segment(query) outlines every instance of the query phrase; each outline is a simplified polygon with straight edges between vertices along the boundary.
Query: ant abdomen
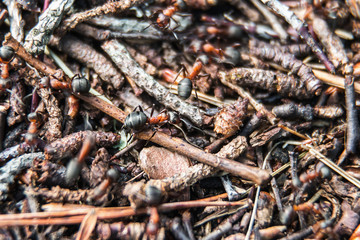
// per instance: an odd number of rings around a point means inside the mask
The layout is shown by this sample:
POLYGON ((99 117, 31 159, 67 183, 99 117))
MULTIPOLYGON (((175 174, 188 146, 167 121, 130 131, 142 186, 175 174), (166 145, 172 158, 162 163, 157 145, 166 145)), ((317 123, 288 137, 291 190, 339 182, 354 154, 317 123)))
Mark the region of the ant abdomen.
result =
POLYGON ((145 125, 147 121, 147 116, 141 111, 134 111, 136 112, 132 112, 129 114, 127 116, 124 123, 124 127, 128 129, 132 129, 136 130, 140 129, 145 126, 145 125))
POLYGON ((188 99, 190 97, 192 90, 192 82, 189 78, 185 78, 181 80, 178 85, 178 96, 183 99, 188 99))

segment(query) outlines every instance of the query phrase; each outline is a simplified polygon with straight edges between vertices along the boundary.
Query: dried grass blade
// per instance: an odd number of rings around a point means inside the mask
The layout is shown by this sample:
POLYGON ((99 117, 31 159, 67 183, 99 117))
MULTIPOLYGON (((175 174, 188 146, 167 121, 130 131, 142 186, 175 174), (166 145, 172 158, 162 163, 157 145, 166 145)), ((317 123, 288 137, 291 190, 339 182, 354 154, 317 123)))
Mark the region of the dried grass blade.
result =
POLYGON ((85 240, 89 239, 96 225, 97 221, 97 214, 94 208, 93 210, 89 211, 89 212, 84 218, 81 224, 79 231, 77 235, 76 240, 85 240))

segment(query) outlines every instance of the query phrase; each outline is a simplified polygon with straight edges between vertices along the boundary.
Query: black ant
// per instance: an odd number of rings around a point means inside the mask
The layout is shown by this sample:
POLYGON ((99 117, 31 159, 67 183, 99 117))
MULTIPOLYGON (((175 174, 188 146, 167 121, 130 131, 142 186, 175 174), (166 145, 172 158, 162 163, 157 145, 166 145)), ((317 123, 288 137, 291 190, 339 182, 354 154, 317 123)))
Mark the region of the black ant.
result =
MULTIPOLYGON (((193 145, 183 130, 178 124, 181 122, 188 124, 185 120, 180 118, 175 112, 169 111, 165 109, 160 112, 158 116, 155 117, 147 117, 140 105, 134 109, 135 110, 126 116, 123 127, 124 128, 128 130, 133 130, 138 131, 144 128, 147 124, 150 125, 162 124, 168 123, 176 128, 181 131, 186 141, 193 145), (138 112, 136 109, 139 108, 138 112)), ((155 135, 156 131, 155 129, 153 136, 150 137, 150 139, 155 135)), ((151 116, 152 116, 154 108, 151 113, 151 116)))
POLYGON ((9 65, 8 65, 10 61, 14 58, 15 54, 15 50, 11 47, 7 46, 2 46, 0 49, 0 62, 3 63, 1 75, 2 78, 5 79, 9 78, 9 65))
MULTIPOLYGON (((159 115, 155 117, 152 117, 148 118, 145 114, 141 106, 139 106, 134 109, 134 111, 127 115, 127 116, 124 122, 124 128, 129 129, 139 130, 141 129, 147 124, 153 125, 156 124, 169 122, 170 123, 175 124, 180 122, 178 115, 173 112, 170 112, 165 109, 166 110, 161 111, 159 115), (139 108, 139 111, 136 111, 136 108, 139 108)), ((151 115, 153 114, 153 110, 152 109, 151 115)))
POLYGON ((83 144, 79 152, 78 156, 74 158, 68 163, 66 171, 66 182, 69 184, 73 184, 78 177, 80 173, 83 164, 86 158, 89 154, 95 144, 95 137, 92 135, 88 135, 85 139, 83 144))
POLYGON ((149 212, 150 218, 149 216, 149 221, 146 227, 146 233, 151 236, 155 235, 158 231, 160 223, 160 218, 157 207, 161 202, 162 198, 161 194, 162 194, 160 189, 154 186, 150 185, 145 188, 145 200, 149 206, 149 212))
POLYGON ((88 93, 90 90, 91 86, 89 80, 77 74, 72 79, 71 84, 67 82, 61 81, 53 77, 47 78, 49 77, 44 77, 41 81, 41 83, 40 83, 42 87, 46 87, 50 86, 52 88, 58 90, 69 90, 74 92, 75 93, 88 93))
POLYGON ((95 188, 92 196, 94 200, 96 200, 100 199, 104 195, 111 185, 111 184, 116 182, 120 176, 119 172, 115 169, 114 168, 110 168, 106 173, 106 178, 102 183, 101 181, 100 185, 95 188))
POLYGON ((25 142, 31 146, 34 146, 36 143, 38 139, 38 134, 37 136, 38 129, 38 125, 40 120, 40 116, 38 113, 34 112, 28 114, 28 119, 30 122, 30 124, 26 134, 25 135, 25 142))
MULTIPOLYGON (((191 95, 193 88, 193 82, 192 82, 196 77, 200 76, 199 74, 202 69, 203 65, 202 61, 198 59, 197 59, 194 64, 192 70, 189 74, 179 81, 178 86, 178 96, 183 99, 188 99, 191 95)), ((181 72, 184 71, 186 72, 185 68, 183 67, 179 72, 177 76, 175 77, 175 81, 181 72)), ((209 78, 209 75, 200 75, 203 76, 208 76, 209 78)))

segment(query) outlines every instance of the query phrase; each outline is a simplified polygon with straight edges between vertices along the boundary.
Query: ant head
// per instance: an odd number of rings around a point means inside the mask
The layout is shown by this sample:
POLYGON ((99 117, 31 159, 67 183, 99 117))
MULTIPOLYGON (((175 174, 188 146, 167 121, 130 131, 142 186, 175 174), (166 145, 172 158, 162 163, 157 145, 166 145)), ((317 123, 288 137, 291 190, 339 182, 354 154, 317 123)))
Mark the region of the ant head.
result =
POLYGON ((89 80, 84 77, 82 77, 78 75, 76 75, 72 80, 71 87, 72 85, 72 90, 76 93, 88 93, 91 87, 90 84, 89 80))
POLYGON ((3 63, 7 63, 11 61, 15 55, 15 52, 13 48, 8 46, 2 46, 0 49, 0 56, 1 60, 3 63))

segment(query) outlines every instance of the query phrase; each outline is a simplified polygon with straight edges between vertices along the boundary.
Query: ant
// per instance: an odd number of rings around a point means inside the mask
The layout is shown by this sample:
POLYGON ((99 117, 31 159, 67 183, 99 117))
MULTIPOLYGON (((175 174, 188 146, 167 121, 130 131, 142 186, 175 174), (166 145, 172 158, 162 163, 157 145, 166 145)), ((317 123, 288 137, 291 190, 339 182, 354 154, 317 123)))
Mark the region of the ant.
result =
POLYGON ((314 172, 306 173, 301 174, 299 178, 302 183, 310 182, 311 181, 319 177, 325 178, 328 179, 331 177, 331 173, 330 169, 323 164, 324 163, 320 163, 316 165, 316 168, 314 172))
POLYGON ((67 97, 68 109, 68 111, 67 115, 71 118, 69 119, 74 119, 76 116, 79 110, 79 99, 74 96, 75 95, 71 95, 67 97))
POLYGON ((178 86, 178 96, 183 99, 188 99, 191 95, 193 88, 193 80, 197 77, 205 76, 209 77, 209 75, 199 75, 199 74, 203 67, 203 64, 201 60, 197 59, 194 64, 191 72, 189 73, 188 74, 184 66, 179 72, 175 78, 174 82, 175 82, 181 72, 186 72, 187 74, 184 78, 179 81, 178 86))
MULTIPOLYGON (((181 9, 183 9, 186 7, 184 1, 182 0, 178 0, 173 3, 173 4, 162 10, 158 10, 154 15, 156 19, 155 20, 156 23, 158 28, 159 28, 162 30, 168 29, 170 26, 170 20, 172 20, 177 23, 177 21, 173 19, 174 14, 181 9)), ((174 30, 177 28, 173 29, 174 30)))
MULTIPOLYGON (((127 115, 127 116, 124 122, 124 128, 129 129, 139 130, 143 128, 146 124, 154 125, 156 124, 169 122, 170 123, 175 124, 180 122, 178 115, 173 112, 169 111, 168 112, 165 108, 158 116, 148 118, 141 107, 142 106, 139 106, 134 109, 134 111, 127 115), (137 108, 139 108, 139 111, 136 111, 137 108)), ((151 116, 152 116, 154 109, 152 109, 151 116)))
MULTIPOLYGON (((179 126, 178 125, 181 121, 185 123, 186 124, 190 124, 185 121, 185 119, 181 119, 175 112, 169 111, 165 109, 160 112, 158 116, 154 117, 147 117, 140 105, 134 109, 135 110, 126 116, 123 127, 124 128, 128 130, 133 130, 138 131, 144 128, 147 124, 151 125, 162 124, 168 123, 176 128, 181 131, 186 141, 195 146, 188 138, 186 134, 183 129, 179 126), (138 112, 136 109, 139 108, 138 112)), ((150 138, 149 141, 156 133, 157 129, 156 128, 153 134, 150 138)), ((154 109, 152 109, 151 116, 152 116, 154 109)))
POLYGON ((116 169, 112 168, 106 172, 106 179, 102 182, 101 182, 99 186, 94 189, 93 195, 93 199, 96 200, 100 199, 106 192, 110 185, 118 180, 120 176, 119 177, 119 173, 116 169))
POLYGON ((37 136, 38 128, 37 124, 38 125, 40 120, 40 116, 37 112, 33 112, 29 114, 28 115, 28 119, 30 122, 30 124, 26 134, 25 135, 25 142, 31 146, 34 146, 36 143, 38 139, 37 136))
POLYGON ((88 93, 90 90, 91 86, 89 80, 77 74, 72 79, 71 84, 66 82, 61 81, 57 79, 54 77, 50 77, 50 79, 47 77, 42 78, 40 85, 43 87, 45 87, 49 86, 54 89, 59 90, 69 90, 74 92, 75 93, 88 93))
POLYGON ((9 62, 13 59, 15 55, 15 51, 12 47, 6 46, 2 46, 0 49, 0 62, 3 63, 1 75, 2 78, 5 79, 9 78, 9 62))
POLYGON ((148 185, 145 189, 145 200, 150 207, 149 210, 150 218, 149 216, 149 221, 146 228, 146 233, 152 236, 157 234, 159 228, 160 218, 157 207, 161 202, 162 198, 161 194, 162 194, 160 189, 154 186, 150 185, 148 185))
POLYGON ((83 144, 77 157, 74 158, 68 163, 66 171, 66 175, 65 179, 68 184, 73 184, 79 175, 81 170, 82 165, 86 158, 89 154, 95 142, 95 139, 93 135, 88 135, 85 139, 84 143, 83 144))
POLYGON ((292 222, 295 216, 295 213, 298 212, 305 212, 317 214, 321 214, 322 213, 320 208, 318 204, 309 202, 305 202, 298 205, 288 206, 280 213, 280 220, 282 224, 286 225, 290 225, 292 222))

